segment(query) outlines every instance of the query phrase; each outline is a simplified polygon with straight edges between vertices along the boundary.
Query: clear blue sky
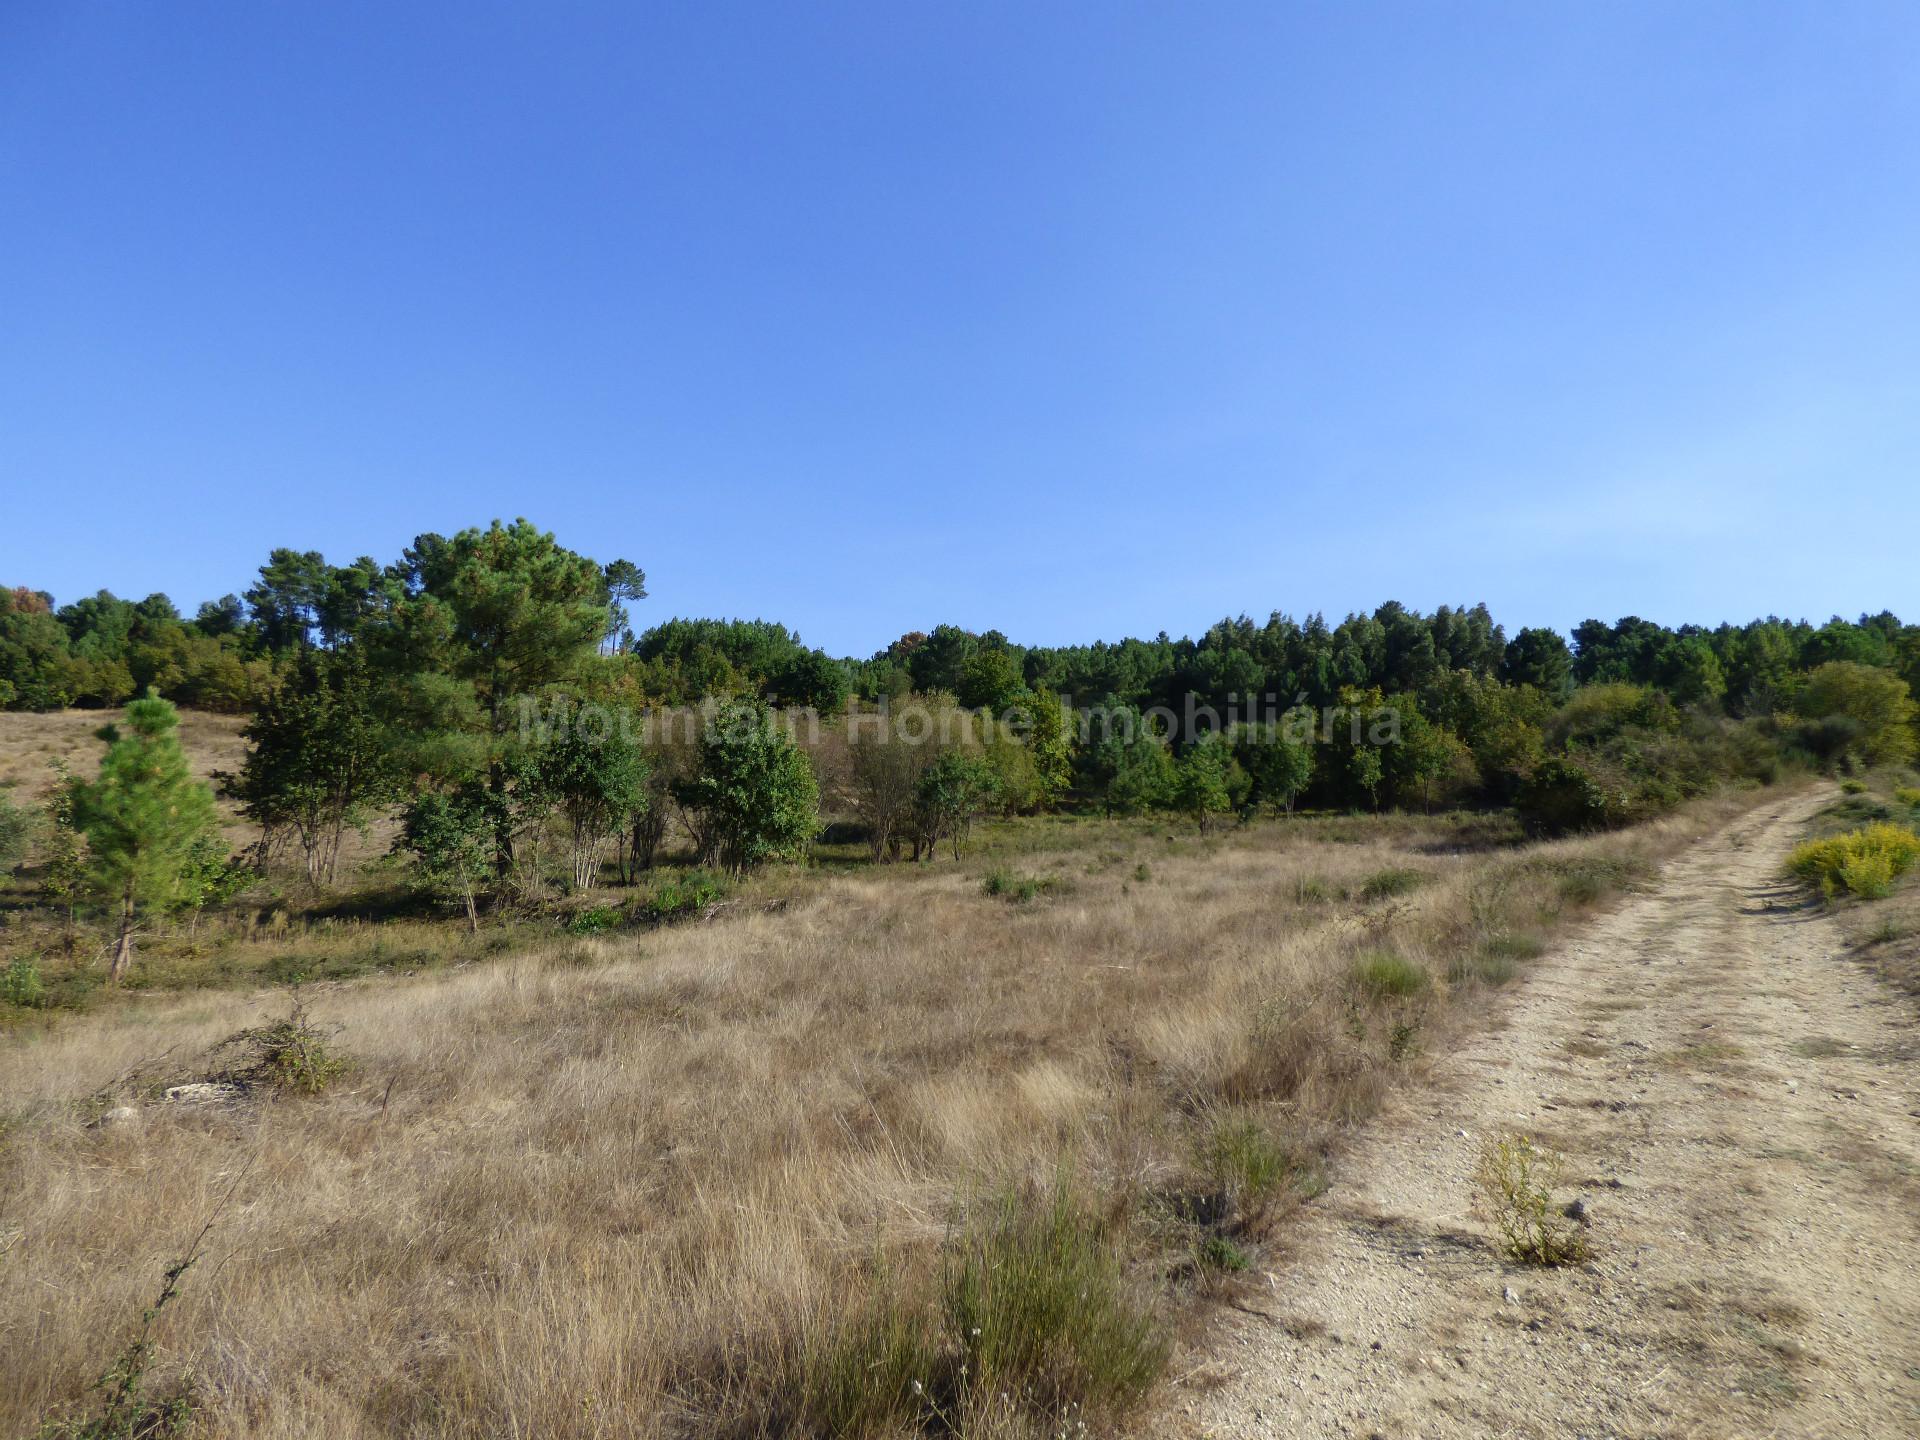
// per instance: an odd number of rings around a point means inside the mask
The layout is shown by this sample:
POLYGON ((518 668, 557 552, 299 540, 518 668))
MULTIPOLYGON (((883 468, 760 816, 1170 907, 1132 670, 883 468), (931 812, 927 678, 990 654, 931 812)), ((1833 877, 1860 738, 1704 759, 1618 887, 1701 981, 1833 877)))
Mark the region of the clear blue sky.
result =
POLYGON ((631 557, 650 575, 643 624, 677 613, 776 617, 839 654, 946 620, 1042 643, 1201 628, 1223 614, 1487 601, 1510 627, 1637 613, 1668 622, 1920 607, 1920 7, 1911 3, 1081 3, 663 4, 0 0, 0 582, 198 601, 245 586, 272 545, 391 559, 414 534, 524 514, 596 558, 631 557))

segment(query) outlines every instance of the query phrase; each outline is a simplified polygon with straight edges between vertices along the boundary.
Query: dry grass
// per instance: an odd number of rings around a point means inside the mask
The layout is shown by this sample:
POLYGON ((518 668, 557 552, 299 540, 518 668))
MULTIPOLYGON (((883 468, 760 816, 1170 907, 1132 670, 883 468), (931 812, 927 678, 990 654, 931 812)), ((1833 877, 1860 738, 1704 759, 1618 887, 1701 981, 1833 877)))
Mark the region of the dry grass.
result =
MULTIPOLYGON (((237 1184, 204 1259, 158 1326, 157 1384, 190 1383, 205 1436, 631 1436, 808 1433, 828 1428, 818 1397, 851 1374, 958 1383, 952 1343, 932 1320, 971 1260, 1030 1230, 1005 1197, 1078 1195, 1086 1234, 1035 1221, 1047 1246, 1117 1289, 1090 1347, 1142 1306, 1175 1334, 1208 1237, 1256 1247, 1284 1218, 1340 1131, 1420 1068, 1404 1038, 1433 1054, 1476 1007, 1449 1003, 1504 979, 1545 933, 1597 897, 1567 877, 1629 876, 1715 818, 1698 812, 1642 831, 1518 850, 1451 853, 1459 828, 1446 820, 1271 824, 1202 843, 1145 826, 1053 825, 1074 848, 1025 852, 1021 869, 1073 879, 1018 906, 982 893, 991 854, 957 865, 812 877, 777 912, 742 907, 720 921, 640 936, 545 942, 485 965, 307 989, 305 1002, 355 1067, 326 1094, 219 1110, 139 1101, 135 1121, 95 1122, 145 1076, 192 1077, 197 1055, 285 1006, 268 992, 147 996, 0 1042, 0 1433, 23 1433, 85 1392, 206 1214, 237 1184), (1408 994, 1356 982, 1359 957, 1388 950, 1430 978, 1408 994), (1389 904, 1358 900, 1369 877, 1404 868, 1424 881, 1389 904), (887 1368, 846 1367, 845 1335, 859 1317, 881 1317, 864 1333, 887 1368)), ((1138 1364, 1103 1389, 1097 1359, 1052 1349, 1030 1389, 861 1411, 882 1434, 925 1421, 983 1435, 1037 1435, 1084 1419, 1099 1433, 1142 1376, 1138 1364)), ((1155 1342, 1127 1331, 1138 1358, 1155 1342)))
MULTIPOLYGON (((63 760, 76 775, 89 776, 95 771, 104 748, 95 733, 103 726, 121 720, 122 710, 70 710, 40 714, 13 711, 0 716, 0 788, 8 791, 17 804, 41 804, 53 787, 53 762, 63 760)), ((240 735, 247 717, 196 711, 181 711, 180 737, 194 775, 205 780, 216 770, 237 770, 246 749, 240 735)))

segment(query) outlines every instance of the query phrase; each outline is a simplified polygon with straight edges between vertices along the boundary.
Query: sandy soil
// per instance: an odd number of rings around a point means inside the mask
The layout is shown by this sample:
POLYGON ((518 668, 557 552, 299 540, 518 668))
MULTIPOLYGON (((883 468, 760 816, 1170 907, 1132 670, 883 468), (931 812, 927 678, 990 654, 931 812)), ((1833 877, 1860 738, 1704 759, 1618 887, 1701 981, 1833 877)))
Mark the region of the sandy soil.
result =
POLYGON ((1845 956, 1837 925, 1778 880, 1782 858, 1825 791, 1770 801, 1669 865, 1658 883, 1541 961, 1489 1034, 1435 1067, 1358 1141, 1329 1194, 1294 1228, 1289 1249, 1203 1366, 1182 1377, 1148 1434, 1221 1437, 1774 1436, 1887 1437, 1920 1435, 1920 1034, 1911 1000, 1875 981, 1845 956), (1574 1269, 1510 1266, 1495 1250, 1469 1178, 1486 1135, 1515 1129, 1549 1142, 1570 1158, 1568 1193, 1588 1206, 1592 1260, 1574 1269))

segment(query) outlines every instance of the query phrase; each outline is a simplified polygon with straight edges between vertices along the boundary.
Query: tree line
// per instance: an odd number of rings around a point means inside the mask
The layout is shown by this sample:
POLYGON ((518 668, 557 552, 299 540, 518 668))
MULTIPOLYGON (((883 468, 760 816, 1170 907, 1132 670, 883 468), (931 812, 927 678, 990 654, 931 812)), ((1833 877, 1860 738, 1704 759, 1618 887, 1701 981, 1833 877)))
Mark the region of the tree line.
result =
POLYGON ((195 910, 277 856, 290 856, 316 888, 334 884, 345 834, 389 814, 419 882, 477 922, 484 904, 555 882, 579 890, 651 867, 672 822, 700 863, 733 872, 806 853, 826 809, 846 816, 877 862, 958 852, 979 816, 1081 806, 1112 814, 1177 813, 1203 828, 1265 810, 1504 805, 1544 833, 1631 823, 1730 778, 1768 779, 1783 765, 1907 764, 1915 756, 1920 630, 1890 616, 1670 630, 1636 618, 1507 636, 1483 606, 1421 614, 1394 603, 1330 627, 1322 617, 1224 620, 1200 637, 1047 648, 947 625, 908 634, 864 661, 833 660, 776 623, 674 619, 636 633, 630 608, 646 597, 644 573, 627 560, 600 565, 523 520, 417 539, 395 563, 333 566, 313 552, 273 551, 254 586, 183 619, 163 595, 128 603, 105 593, 59 608, 36 591, 0 592, 0 701, 17 709, 134 701, 108 741, 98 778, 64 784, 44 828, 49 901, 71 909, 81 891, 118 916, 115 970, 125 968, 140 913, 195 910), (245 761, 219 780, 261 837, 244 864, 218 845, 211 794, 187 775, 174 733, 174 702, 247 712, 245 761), (624 723, 528 733, 522 705, 586 704, 624 723), (627 720, 699 701, 711 702, 701 725, 663 738, 627 720), (825 740, 803 741, 768 719, 782 709, 826 712, 825 740), (859 721, 916 710, 937 742, 859 721))

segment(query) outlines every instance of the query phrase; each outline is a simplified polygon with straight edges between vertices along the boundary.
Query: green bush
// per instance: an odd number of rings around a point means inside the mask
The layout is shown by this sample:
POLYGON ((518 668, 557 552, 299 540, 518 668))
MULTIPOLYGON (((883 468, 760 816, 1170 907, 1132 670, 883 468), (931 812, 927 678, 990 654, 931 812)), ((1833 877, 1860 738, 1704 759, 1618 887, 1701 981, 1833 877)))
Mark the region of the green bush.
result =
POLYGON ((1841 789, 1844 794, 1851 795, 1860 795, 1866 793, 1868 787, 1865 782, 1857 779, 1848 779, 1841 782, 1841 789))
POLYGON ((1540 764, 1521 784, 1514 799, 1515 809, 1529 828, 1539 833, 1555 835, 1602 829, 1616 822, 1607 792, 1589 771, 1571 760, 1553 759, 1540 764))
POLYGON ((1411 892, 1425 881, 1426 877, 1419 871, 1401 868, 1394 868, 1378 872, 1366 878, 1360 889, 1360 897, 1363 901, 1372 902, 1395 897, 1411 892))
POLYGON ((1516 1262, 1549 1266, 1577 1263, 1587 1256, 1586 1237, 1578 1224, 1553 1204, 1553 1191, 1564 1176, 1564 1159, 1516 1133, 1490 1139, 1481 1152, 1475 1176, 1482 1201, 1490 1213, 1507 1256, 1516 1262))
POLYGON ((1395 952, 1373 951, 1362 955, 1354 962, 1353 977, 1358 988, 1371 998, 1409 998, 1423 992, 1430 982, 1427 972, 1418 964, 1395 952))
POLYGON ((1025 904, 1057 888, 1060 883, 1055 878, 1020 875, 997 867, 988 873, 982 883, 982 893, 988 897, 1002 898, 1013 904, 1025 904))
POLYGON ((570 935, 583 936, 598 934, 618 927, 622 922, 622 913, 617 906, 603 905, 593 907, 576 913, 567 922, 565 928, 570 935))
POLYGON ((1228 1272, 1241 1272, 1247 1270, 1252 1262, 1249 1254, 1224 1236, 1210 1234, 1202 1242, 1197 1251, 1199 1261, 1206 1268, 1228 1272))
POLYGON ((728 883, 723 877, 701 870, 694 870, 677 879, 669 878, 658 882, 651 895, 636 906, 636 912, 642 919, 657 923, 665 923, 697 915, 728 894, 728 883))
POLYGON ((1893 797, 1897 804, 1911 808, 1920 809, 1920 788, 1912 787, 1898 787, 1893 792, 1893 797))
POLYGON ((26 1008, 37 1008, 45 1002, 45 989, 37 963, 31 958, 22 956, 14 958, 0 973, 0 1002, 26 1008))
POLYGON ((1846 834, 1804 843, 1792 852, 1787 866, 1793 874, 1808 883, 1817 884, 1829 899, 1843 892, 1865 899, 1883 898, 1891 892, 1894 881, 1920 861, 1920 834, 1892 823, 1877 823, 1846 834))

